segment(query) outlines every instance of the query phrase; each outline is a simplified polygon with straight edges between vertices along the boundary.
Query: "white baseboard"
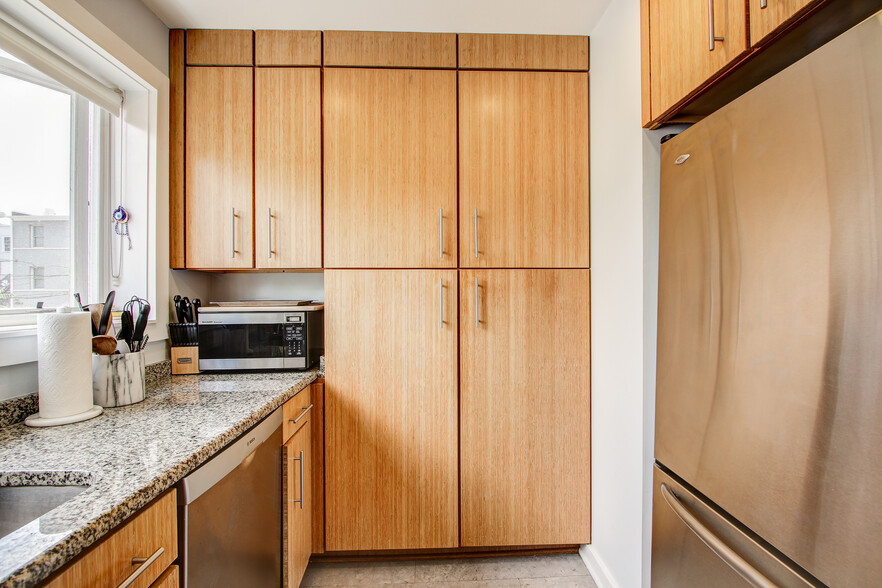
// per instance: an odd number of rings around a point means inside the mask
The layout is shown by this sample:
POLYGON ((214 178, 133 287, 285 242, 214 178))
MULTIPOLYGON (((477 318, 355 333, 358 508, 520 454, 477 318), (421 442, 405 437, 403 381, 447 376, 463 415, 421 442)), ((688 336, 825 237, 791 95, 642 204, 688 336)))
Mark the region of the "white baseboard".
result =
POLYGON ((593 549, 591 545, 582 545, 579 550, 579 554, 586 566, 590 574, 599 588, 621 588, 615 580, 602 560, 593 549))

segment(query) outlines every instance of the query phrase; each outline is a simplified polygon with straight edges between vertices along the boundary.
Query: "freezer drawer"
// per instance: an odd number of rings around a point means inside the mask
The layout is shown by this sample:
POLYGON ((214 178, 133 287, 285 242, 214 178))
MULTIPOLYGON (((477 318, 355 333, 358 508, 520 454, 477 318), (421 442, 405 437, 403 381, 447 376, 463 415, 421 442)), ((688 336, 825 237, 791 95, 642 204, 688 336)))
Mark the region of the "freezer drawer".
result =
POLYGON ((716 588, 744 588, 751 585, 760 587, 803 588, 818 586, 802 576, 730 522, 710 506, 656 466, 654 473, 653 519, 651 576, 653 588, 672 588, 712 586, 716 588))

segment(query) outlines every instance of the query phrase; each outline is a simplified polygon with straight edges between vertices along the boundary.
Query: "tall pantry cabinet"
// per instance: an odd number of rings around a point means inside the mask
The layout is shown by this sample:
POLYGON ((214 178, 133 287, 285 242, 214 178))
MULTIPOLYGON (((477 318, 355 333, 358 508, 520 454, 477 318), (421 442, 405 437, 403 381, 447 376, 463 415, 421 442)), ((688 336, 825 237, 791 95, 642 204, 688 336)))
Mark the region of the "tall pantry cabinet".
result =
POLYGON ((323 420, 312 424, 324 443, 324 543, 315 549, 335 553, 389 550, 499 548, 581 544, 590 541, 588 37, 331 31, 186 31, 172 31, 170 50, 187 56, 172 64, 172 137, 172 167, 172 267, 219 270, 324 267, 326 372, 323 420), (173 89, 186 79, 186 95, 173 89))

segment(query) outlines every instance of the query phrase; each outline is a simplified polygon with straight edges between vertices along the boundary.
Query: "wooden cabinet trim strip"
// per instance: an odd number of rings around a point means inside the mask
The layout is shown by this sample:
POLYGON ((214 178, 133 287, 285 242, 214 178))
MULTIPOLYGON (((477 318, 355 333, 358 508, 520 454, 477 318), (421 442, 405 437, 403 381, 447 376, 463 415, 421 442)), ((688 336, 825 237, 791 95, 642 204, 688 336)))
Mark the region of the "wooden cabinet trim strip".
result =
POLYGON ((590 66, 589 38, 584 36, 495 34, 462 33, 458 35, 458 68, 465 70, 479 69, 494 70, 537 70, 560 71, 588 71, 590 66))
POLYGON ((185 30, 172 28, 169 32, 169 148, 169 264, 171 269, 181 269, 186 267, 185 211, 185 177, 186 171, 184 162, 185 118, 185 38, 185 30))
POLYGON ((325 31, 323 35, 323 66, 398 68, 453 69, 457 68, 457 57, 456 50, 457 42, 455 33, 425 33, 370 31, 325 31))
POLYGON ((321 31, 291 30, 256 30, 254 40, 254 62, 255 66, 320 66, 322 62, 321 47, 321 31))

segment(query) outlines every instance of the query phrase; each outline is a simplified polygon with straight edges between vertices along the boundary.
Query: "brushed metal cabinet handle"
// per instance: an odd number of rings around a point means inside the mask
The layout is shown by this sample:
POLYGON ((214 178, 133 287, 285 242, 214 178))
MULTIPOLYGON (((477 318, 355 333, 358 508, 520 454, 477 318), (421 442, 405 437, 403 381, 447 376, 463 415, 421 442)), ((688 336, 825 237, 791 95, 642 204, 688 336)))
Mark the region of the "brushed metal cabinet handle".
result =
POLYGON ((308 407, 304 407, 302 408, 302 412, 297 417, 293 419, 289 419, 289 421, 294 423, 296 424, 300 420, 313 408, 314 404, 310 404, 308 407))
POLYGON ((479 307, 479 286, 478 279, 477 276, 474 280, 475 292, 475 326, 478 327, 480 322, 479 307))
POLYGON ((444 242, 443 237, 443 207, 439 211, 439 258, 443 260, 444 251, 443 246, 444 242))
POLYGON ((127 588, 164 553, 164 547, 159 547, 151 556, 147 558, 133 557, 131 561, 131 565, 138 565, 138 568, 121 583, 117 588, 127 588))
POLYGON ((443 330, 444 322, 444 317, 443 294, 443 278, 439 278, 439 329, 443 330))
POLYGON ((267 251, 268 259, 272 259, 272 215, 271 208, 267 208, 267 251))
POLYGON ((301 449, 299 457, 292 458, 292 461, 296 461, 300 462, 300 499, 292 499, 292 503, 299 503, 302 510, 304 507, 304 461, 303 452, 301 449))
POLYGON ((715 47, 715 42, 723 42, 726 37, 720 37, 715 35, 714 24, 714 0, 708 0, 708 12, 709 34, 709 51, 714 51, 715 47))
POLYGON ((767 0, 761 0, 760 4, 760 8, 763 9, 767 8, 768 4, 767 0))
POLYGON ((473 218, 474 220, 474 255, 477 260, 479 255, 478 234, 478 215, 477 208, 474 208, 473 218))
POLYGON ((710 549, 737 573, 753 586, 757 588, 776 588, 776 584, 772 582, 745 560, 720 538, 695 517, 665 484, 661 484, 661 493, 665 501, 683 523, 710 549))
POLYGON ((231 258, 235 258, 236 249, 235 246, 235 208, 231 206, 231 218, 230 216, 231 224, 231 258))

